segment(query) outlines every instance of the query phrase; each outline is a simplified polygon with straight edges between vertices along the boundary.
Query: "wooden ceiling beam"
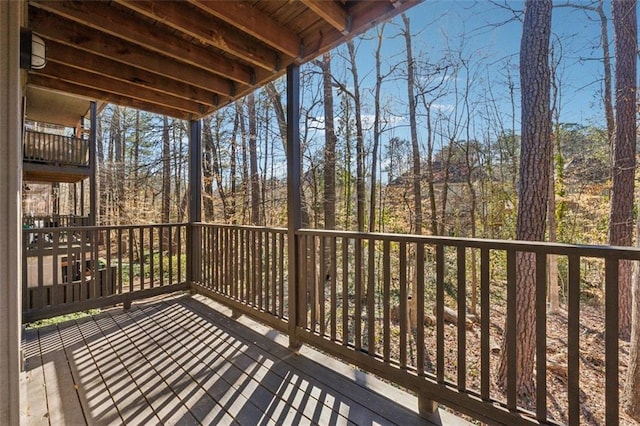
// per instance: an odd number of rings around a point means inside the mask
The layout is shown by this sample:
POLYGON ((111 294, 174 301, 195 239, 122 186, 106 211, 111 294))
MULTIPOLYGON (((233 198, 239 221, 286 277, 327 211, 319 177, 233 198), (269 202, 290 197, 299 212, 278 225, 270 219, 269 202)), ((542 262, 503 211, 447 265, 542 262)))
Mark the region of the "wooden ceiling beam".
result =
POLYGON ((212 51, 169 33, 163 28, 143 22, 132 15, 116 9, 108 3, 99 1, 79 2, 36 1, 32 0, 29 6, 42 9, 100 31, 144 47, 158 53, 195 66, 230 79, 238 83, 251 85, 255 79, 255 71, 250 67, 244 66, 212 51))
MULTIPOLYGON (((424 0, 381 0, 379 1, 362 1, 356 2, 349 8, 349 14, 351 17, 351 29, 348 38, 352 38, 360 34, 374 26, 391 18, 407 10, 413 6, 424 0)), ((306 31, 302 31, 300 37, 305 40, 305 50, 302 62, 308 61, 329 50, 337 46, 345 41, 344 35, 337 30, 333 29, 330 31, 321 32, 316 29, 306 31)))
POLYGON ((192 86, 181 81, 175 80, 128 65, 123 64, 101 56, 79 50, 75 48, 52 40, 46 39, 47 56, 48 60, 101 75, 107 75, 116 79, 130 83, 140 87, 150 89, 210 106, 214 106, 220 103, 218 94, 192 86))
POLYGON ((337 30, 344 35, 348 34, 350 31, 350 17, 342 6, 333 0, 301 0, 302 3, 337 30))
POLYGON ((46 67, 41 70, 29 72, 32 73, 46 75, 78 85, 96 89, 104 92, 116 94, 121 96, 134 98, 149 104, 155 104, 195 114, 201 114, 206 108, 206 106, 196 102, 183 99, 175 96, 162 93, 130 83, 125 82, 103 75, 86 71, 49 60, 46 67))
POLYGON ((223 1, 219 0, 190 0, 191 3, 208 13, 249 35, 265 43, 292 58, 299 58, 301 54, 301 40, 269 16, 252 7, 251 3, 232 0, 223 1))
POLYGON ((92 99, 101 100, 111 103, 171 117, 186 120, 192 119, 194 115, 185 111, 160 105, 148 103, 140 100, 104 91, 89 87, 79 85, 42 74, 29 74, 29 84, 35 86, 72 94, 92 99))
POLYGON ((126 7, 197 39, 204 44, 212 46, 267 71, 279 70, 280 64, 279 53, 275 50, 247 37, 243 37, 225 23, 214 18, 205 16, 200 12, 186 5, 167 1, 115 0, 126 7))
POLYGON ((46 11, 30 8, 29 16, 33 31, 47 40, 52 40, 79 49, 79 58, 86 53, 93 53, 108 58, 176 80, 187 82, 191 85, 220 94, 220 98, 228 98, 235 90, 232 82, 217 75, 188 64, 182 63, 143 48, 137 45, 97 31, 85 26, 56 16, 46 11))

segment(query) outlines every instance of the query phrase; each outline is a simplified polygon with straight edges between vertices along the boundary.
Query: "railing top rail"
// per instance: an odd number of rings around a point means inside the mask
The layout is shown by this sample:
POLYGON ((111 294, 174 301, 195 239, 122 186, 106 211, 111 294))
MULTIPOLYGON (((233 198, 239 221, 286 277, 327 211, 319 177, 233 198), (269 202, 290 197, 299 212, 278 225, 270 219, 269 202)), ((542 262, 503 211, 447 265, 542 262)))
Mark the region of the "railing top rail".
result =
POLYGON ((109 230, 120 229, 126 230, 131 229, 163 227, 173 227, 186 226, 189 224, 185 222, 181 222, 179 223, 170 223, 148 224, 138 224, 116 225, 85 226, 60 227, 40 228, 25 228, 21 231, 26 234, 36 232, 44 233, 59 232, 71 232, 79 229, 85 231, 97 231, 109 229, 109 230))
POLYGON ((288 228, 274 227, 257 226, 249 225, 225 224, 213 223, 199 222, 195 222, 191 225, 200 226, 213 226, 221 228, 240 229, 249 230, 266 231, 278 233, 286 233, 288 228))
POLYGON ((59 134, 42 131, 30 130, 26 130, 25 133, 26 134, 41 135, 45 135, 49 137, 61 138, 62 139, 77 141, 84 141, 88 143, 90 139, 84 139, 79 137, 73 136, 61 135, 59 134))
POLYGON ((634 247, 555 243, 538 241, 506 240, 472 238, 450 237, 404 234, 384 233, 371 233, 352 231, 314 229, 299 229, 296 234, 372 240, 427 244, 457 247, 480 248, 539 253, 563 255, 578 254, 584 257, 617 258, 640 260, 640 247, 634 247))

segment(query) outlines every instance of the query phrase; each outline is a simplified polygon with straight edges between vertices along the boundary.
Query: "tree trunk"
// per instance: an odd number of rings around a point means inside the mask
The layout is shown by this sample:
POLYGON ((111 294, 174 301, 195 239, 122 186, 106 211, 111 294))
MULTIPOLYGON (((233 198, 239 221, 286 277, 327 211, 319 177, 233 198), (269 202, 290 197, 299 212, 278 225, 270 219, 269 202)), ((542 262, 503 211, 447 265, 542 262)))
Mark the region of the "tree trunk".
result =
MULTIPOLYGON (((622 0, 612 2, 615 48, 615 120, 616 124, 613 154, 609 236, 609 244, 620 246, 628 246, 632 244, 633 224, 633 209, 636 138, 635 110, 636 104, 636 87, 637 33, 635 17, 635 1, 622 0)), ((619 271, 619 329, 621 337, 628 338, 631 326, 631 261, 621 261, 619 271)))
POLYGON ((364 136, 362 120, 359 79, 357 70, 357 66, 354 42, 350 39, 347 43, 350 59, 350 66, 353 79, 353 96, 355 112, 356 132, 356 206, 357 228, 359 232, 364 232, 365 228, 365 202, 366 198, 364 160, 365 162, 364 140, 364 136))
POLYGON ((384 39, 384 22, 380 28, 377 35, 377 44, 375 56, 376 82, 374 96, 374 129, 371 167, 369 217, 369 224, 368 228, 369 232, 375 232, 376 192, 376 182, 378 155, 381 133, 381 127, 380 96, 383 79, 381 72, 381 55, 382 43, 384 39))
MULTIPOLYGON (((549 169, 551 152, 550 73, 548 61, 552 4, 552 0, 526 0, 520 55, 520 69, 522 93, 522 132, 520 170, 520 188, 516 230, 516 239, 539 241, 544 240, 549 180, 549 169)), ((535 256, 531 253, 518 253, 517 258, 517 281, 508 285, 515 284, 517 309, 516 314, 516 332, 517 352, 516 356, 517 394, 521 396, 531 396, 534 390, 533 375, 535 348, 535 256)), ((507 348, 506 343, 510 338, 507 325, 498 372, 498 382, 506 387, 507 371, 507 348)))
POLYGON ((324 228, 330 230, 335 229, 335 225, 336 219, 335 215, 336 195, 335 183, 336 169, 336 162, 335 151, 337 138, 335 133, 331 66, 331 53, 324 53, 321 64, 323 79, 324 103, 325 137, 324 162, 324 228))
POLYGON ((260 225, 260 207, 261 203, 260 180, 258 171, 257 148, 257 120, 254 95, 250 93, 247 97, 249 128, 249 150, 250 172, 251 196, 251 223, 254 225, 260 225))
MULTIPOLYGON (((616 128, 614 158, 613 183, 619 182, 624 191, 624 208, 629 208, 628 224, 632 227, 632 220, 636 142, 636 112, 635 108, 637 80, 637 5, 635 0, 618 0, 612 2, 612 14, 614 27, 615 51, 616 128)), ((640 271, 636 263, 636 271, 633 283, 633 291, 628 287, 621 274, 619 278, 619 328, 622 338, 630 334, 631 342, 628 369, 622 399, 623 410, 640 422, 640 271)), ((628 223, 620 224, 613 222, 613 197, 614 193, 612 189, 612 236, 615 223, 617 232, 622 233, 628 223)), ((621 267, 631 269, 631 262, 625 262, 621 267)), ((629 245, 632 234, 628 233, 629 245)), ((640 237, 640 227, 637 233, 640 237)))
POLYGON ((420 152, 417 134, 416 111, 416 100, 414 92, 414 86, 415 82, 414 77, 415 72, 414 69, 415 66, 412 51, 412 43, 409 18, 403 12, 402 17, 404 25, 404 34, 407 58, 407 83, 411 140, 413 161, 413 190, 415 217, 414 220, 414 232, 417 234, 422 234, 422 222, 423 218, 422 211, 421 180, 421 171, 420 152))
POLYGON ((211 129, 212 121, 211 117, 203 118, 202 145, 203 145, 202 160, 203 188, 203 212, 205 221, 214 221, 213 185, 213 169, 212 160, 213 142, 213 138, 211 129))
MULTIPOLYGON (((282 104, 281 95, 277 90, 273 83, 269 83, 264 87, 276 113, 276 119, 277 121, 283 148, 286 152, 287 125, 286 120, 286 114, 282 104)), ((301 222, 303 227, 309 226, 310 221, 310 217, 305 197, 304 191, 301 188, 301 222)))
POLYGON ((162 153, 162 163, 163 167, 162 178, 162 223, 168 223, 170 219, 170 189, 171 178, 170 147, 169 124, 167 116, 163 116, 163 125, 162 140, 163 144, 162 153))

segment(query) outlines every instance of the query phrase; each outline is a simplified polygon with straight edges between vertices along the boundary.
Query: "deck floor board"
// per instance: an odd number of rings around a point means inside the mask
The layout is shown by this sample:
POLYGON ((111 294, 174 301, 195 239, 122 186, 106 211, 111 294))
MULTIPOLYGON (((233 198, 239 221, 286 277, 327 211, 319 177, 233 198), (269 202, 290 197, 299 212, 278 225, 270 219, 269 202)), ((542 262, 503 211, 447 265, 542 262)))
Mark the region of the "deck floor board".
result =
POLYGON ((127 311, 117 308, 109 309, 96 316, 62 324, 37 331, 25 330, 23 341, 26 361, 22 379, 22 424, 128 424, 313 425, 392 425, 465 424, 460 419, 444 413, 431 424, 405 405, 414 397, 373 379, 361 380, 362 373, 305 348, 309 356, 294 353, 286 347, 286 337, 245 318, 234 320, 228 316, 225 308, 203 296, 174 295, 140 302, 127 311), (369 383, 382 390, 384 395, 374 392, 369 383))

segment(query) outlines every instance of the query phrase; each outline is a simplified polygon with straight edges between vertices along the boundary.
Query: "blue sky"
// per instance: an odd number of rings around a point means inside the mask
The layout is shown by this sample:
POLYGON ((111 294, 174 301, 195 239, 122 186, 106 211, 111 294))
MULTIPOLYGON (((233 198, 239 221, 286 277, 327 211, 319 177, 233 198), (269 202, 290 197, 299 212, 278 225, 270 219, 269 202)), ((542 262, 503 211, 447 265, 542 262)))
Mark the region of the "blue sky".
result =
MULTIPOLYGON (((517 104, 519 101, 518 56, 522 27, 517 18, 524 7, 522 1, 486 0, 428 0, 409 11, 412 31, 420 34, 414 40, 414 54, 436 60, 449 45, 454 50, 462 50, 464 56, 472 61, 482 62, 482 70, 475 70, 479 76, 474 85, 492 85, 496 97, 502 102, 509 102, 505 92, 509 76, 515 84, 517 104)), ((557 46, 556 51, 561 57, 558 73, 561 81, 561 121, 588 124, 603 124, 601 100, 602 82, 602 51, 600 45, 600 23, 595 13, 564 7, 554 7, 552 27, 553 32, 552 41, 557 46)), ((389 62, 399 61, 405 50, 404 40, 396 35, 402 22, 397 19, 388 25, 385 32, 384 53, 389 62)), ((360 75, 365 76, 366 70, 373 68, 373 42, 361 42, 359 59, 360 75)), ((396 94, 405 89, 403 83, 387 85, 387 90, 396 94)), ((609 35, 611 48, 613 43, 613 31, 609 22, 609 35)), ((455 104, 455 99, 441 99, 442 104, 455 104)), ((587 5, 591 1, 577 0, 574 2, 587 5)), ((464 80, 464 71, 456 77, 464 80)), ((605 12, 610 15, 608 3, 605 12)), ((519 122, 519 111, 515 119, 519 122)))

